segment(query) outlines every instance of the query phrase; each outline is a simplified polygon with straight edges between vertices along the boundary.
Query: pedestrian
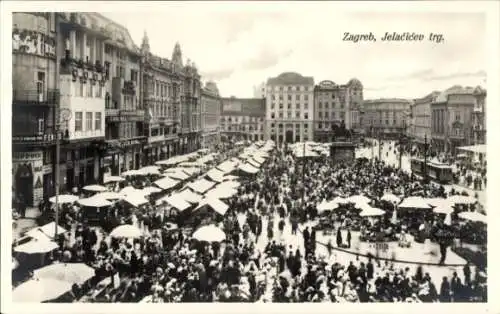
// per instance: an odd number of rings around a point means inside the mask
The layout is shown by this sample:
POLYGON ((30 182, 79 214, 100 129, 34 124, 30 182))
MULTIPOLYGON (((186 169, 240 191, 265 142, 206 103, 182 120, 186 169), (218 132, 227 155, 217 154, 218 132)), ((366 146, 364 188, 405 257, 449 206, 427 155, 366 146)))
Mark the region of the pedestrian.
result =
POLYGON ((336 240, 337 247, 342 247, 343 240, 342 237, 341 228, 339 227, 337 231, 336 240))
POLYGON ((347 244, 348 248, 351 248, 351 237, 352 239, 351 235, 350 228, 348 229, 347 238, 347 244))

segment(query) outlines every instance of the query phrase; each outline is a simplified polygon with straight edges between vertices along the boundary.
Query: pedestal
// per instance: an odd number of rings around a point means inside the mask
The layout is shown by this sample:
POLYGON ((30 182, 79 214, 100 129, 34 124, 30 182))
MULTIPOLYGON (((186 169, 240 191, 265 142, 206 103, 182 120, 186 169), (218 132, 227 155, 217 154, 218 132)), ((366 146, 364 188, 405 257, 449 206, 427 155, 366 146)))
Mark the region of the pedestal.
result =
POLYGON ((355 161, 355 144, 352 142, 332 142, 330 148, 330 156, 334 162, 344 162, 351 163, 355 161))

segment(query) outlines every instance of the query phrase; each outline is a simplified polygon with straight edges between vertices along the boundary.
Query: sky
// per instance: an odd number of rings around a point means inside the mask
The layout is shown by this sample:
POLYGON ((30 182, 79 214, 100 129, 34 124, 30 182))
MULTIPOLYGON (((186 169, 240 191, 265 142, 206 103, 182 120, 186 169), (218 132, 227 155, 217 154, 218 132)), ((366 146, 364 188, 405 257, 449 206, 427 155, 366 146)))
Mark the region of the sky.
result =
POLYGON ((221 2, 201 10, 188 2, 167 4, 167 9, 144 12, 110 12, 102 14, 127 27, 136 45, 140 45, 144 32, 148 34, 151 50, 155 54, 170 59, 176 42, 180 43, 184 59, 189 59, 197 65, 203 81, 212 80, 216 83, 222 96, 253 97, 253 87, 283 72, 297 72, 305 76, 313 76, 316 84, 326 79, 342 85, 352 78, 358 78, 364 86, 364 99, 397 97, 402 98, 414 98, 423 97, 435 90, 443 90, 454 85, 473 86, 486 86, 486 70, 487 50, 485 15, 481 13, 440 13, 368 12, 334 10, 319 3, 308 5, 273 6, 261 4, 243 8, 221 2), (414 32, 422 34, 427 38, 422 42, 384 42, 380 40, 386 32, 414 32), (373 33, 378 41, 354 43, 342 40, 345 32, 356 34, 373 33), (444 42, 437 43, 427 40, 431 32, 444 35, 444 42))

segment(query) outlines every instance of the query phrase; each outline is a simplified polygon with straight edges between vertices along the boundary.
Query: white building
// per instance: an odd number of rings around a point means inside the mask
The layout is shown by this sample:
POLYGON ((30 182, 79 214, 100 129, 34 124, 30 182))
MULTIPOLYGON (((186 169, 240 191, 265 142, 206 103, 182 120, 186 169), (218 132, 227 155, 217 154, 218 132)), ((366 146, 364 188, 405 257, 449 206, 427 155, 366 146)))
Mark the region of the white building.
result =
POLYGON ((266 138, 282 143, 291 143, 312 140, 313 136, 314 100, 314 81, 313 77, 305 77, 297 73, 291 72, 285 72, 276 77, 268 79, 266 86, 266 117, 267 131, 266 138))

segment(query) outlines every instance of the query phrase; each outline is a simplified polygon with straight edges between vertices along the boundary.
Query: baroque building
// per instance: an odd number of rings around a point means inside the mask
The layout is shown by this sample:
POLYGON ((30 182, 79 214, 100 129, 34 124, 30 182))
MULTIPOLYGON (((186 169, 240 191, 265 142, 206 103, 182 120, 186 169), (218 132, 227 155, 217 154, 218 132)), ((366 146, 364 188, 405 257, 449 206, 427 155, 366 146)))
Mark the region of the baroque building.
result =
POLYGON ((221 100, 217 86, 213 81, 207 82, 202 90, 201 97, 201 124, 202 130, 201 147, 206 148, 213 148, 220 143, 220 131, 219 127, 220 123, 221 109, 222 105, 221 100))

